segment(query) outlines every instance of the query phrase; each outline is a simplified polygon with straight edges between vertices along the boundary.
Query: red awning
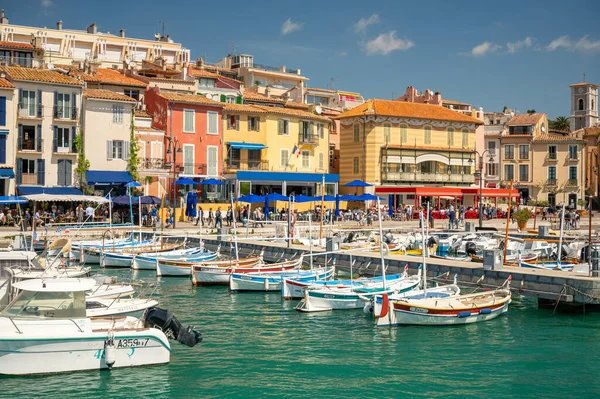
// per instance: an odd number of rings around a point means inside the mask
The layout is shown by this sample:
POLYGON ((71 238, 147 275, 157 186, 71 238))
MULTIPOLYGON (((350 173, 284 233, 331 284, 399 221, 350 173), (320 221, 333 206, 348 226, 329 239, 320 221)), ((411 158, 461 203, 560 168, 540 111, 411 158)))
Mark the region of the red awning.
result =
MULTIPOLYGON (((479 195, 479 188, 469 187, 375 187, 375 194, 411 194, 419 196, 427 196, 438 197, 442 196, 455 197, 459 198, 465 195, 479 195)), ((483 188, 481 191, 483 197, 489 197, 493 198, 498 197, 510 197, 510 189, 492 188, 483 188)), ((519 195, 518 190, 514 189, 512 191, 512 197, 516 199, 519 195)))

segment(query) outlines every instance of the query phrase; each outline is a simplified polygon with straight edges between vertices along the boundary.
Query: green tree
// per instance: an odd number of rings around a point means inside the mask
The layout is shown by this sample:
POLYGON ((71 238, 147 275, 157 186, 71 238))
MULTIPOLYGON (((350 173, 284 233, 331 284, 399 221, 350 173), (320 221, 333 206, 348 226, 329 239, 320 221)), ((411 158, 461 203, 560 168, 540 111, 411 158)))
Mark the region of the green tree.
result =
POLYGON ((549 128, 555 130, 566 131, 570 131, 570 122, 569 118, 562 116, 560 116, 555 119, 550 121, 549 122, 549 128))
POLYGON ((135 117, 134 110, 132 107, 131 115, 132 119, 131 119, 130 142, 129 156, 128 165, 128 169, 134 181, 138 181, 139 177, 138 168, 138 159, 139 145, 137 140, 135 136, 135 122, 134 124, 135 117))
POLYGON ((83 190, 85 183, 85 172, 89 169, 90 165, 89 160, 85 156, 83 145, 83 132, 84 131, 80 130, 80 134, 76 135, 74 142, 77 153, 77 159, 76 170, 79 187, 83 190))
POLYGON ((527 114, 535 114, 536 112, 536 110, 534 109, 529 109, 528 111, 527 109, 527 114))

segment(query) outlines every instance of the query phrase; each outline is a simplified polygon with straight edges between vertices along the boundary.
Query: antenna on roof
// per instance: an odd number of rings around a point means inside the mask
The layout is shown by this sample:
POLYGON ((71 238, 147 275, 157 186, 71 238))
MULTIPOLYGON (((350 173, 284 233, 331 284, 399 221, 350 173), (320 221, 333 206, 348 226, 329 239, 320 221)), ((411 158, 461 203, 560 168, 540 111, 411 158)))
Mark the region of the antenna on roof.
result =
POLYGON ((162 37, 166 36, 165 35, 165 25, 164 21, 158 21, 161 23, 162 29, 162 37))
POLYGON ((231 54, 234 55, 235 55, 236 51, 234 41, 232 41, 232 45, 231 54))
POLYGON ((335 81, 336 81, 340 80, 334 77, 331 77, 329 80, 329 88, 330 90, 334 90, 334 85, 335 81))
POLYGON ((584 71, 583 76, 583 82, 586 82, 586 74, 584 71))

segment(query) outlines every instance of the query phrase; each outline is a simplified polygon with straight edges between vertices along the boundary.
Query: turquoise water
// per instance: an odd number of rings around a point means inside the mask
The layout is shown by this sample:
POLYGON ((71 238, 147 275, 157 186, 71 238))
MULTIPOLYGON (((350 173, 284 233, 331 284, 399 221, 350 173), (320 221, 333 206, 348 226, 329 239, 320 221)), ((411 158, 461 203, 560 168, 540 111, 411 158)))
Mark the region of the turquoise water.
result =
MULTIPOLYGON (((278 294, 252 293, 230 294, 225 287, 194 288, 187 279, 163 279, 159 293, 161 306, 172 310, 182 322, 197 325, 205 340, 193 349, 172 341, 172 359, 169 365, 30 377, 1 377, 0 397, 15 398, 122 398, 163 397, 186 398, 240 397, 249 398, 273 397, 334 398, 357 397, 368 398, 376 397, 525 398, 600 397, 600 315, 565 315, 537 309, 535 302, 515 299, 507 315, 486 323, 443 328, 425 327, 375 328, 362 310, 305 314, 294 311, 295 302, 282 302, 278 294)), ((151 272, 136 275, 148 281, 156 281, 151 272)), ((116 271, 109 274, 130 275, 123 271, 116 271)))

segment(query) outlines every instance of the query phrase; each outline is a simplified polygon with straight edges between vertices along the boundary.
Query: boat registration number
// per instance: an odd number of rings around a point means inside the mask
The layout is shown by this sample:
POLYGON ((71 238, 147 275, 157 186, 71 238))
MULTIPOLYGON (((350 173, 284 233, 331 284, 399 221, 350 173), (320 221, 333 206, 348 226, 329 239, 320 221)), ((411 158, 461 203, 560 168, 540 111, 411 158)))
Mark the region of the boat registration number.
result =
POLYGON ((409 310, 413 312, 422 313, 428 313, 428 310, 423 308, 419 308, 412 307, 411 306, 409 310))
POLYGON ((149 339, 150 338, 145 338, 147 339, 118 339, 116 343, 117 349, 120 348, 144 347, 148 345, 149 339))

